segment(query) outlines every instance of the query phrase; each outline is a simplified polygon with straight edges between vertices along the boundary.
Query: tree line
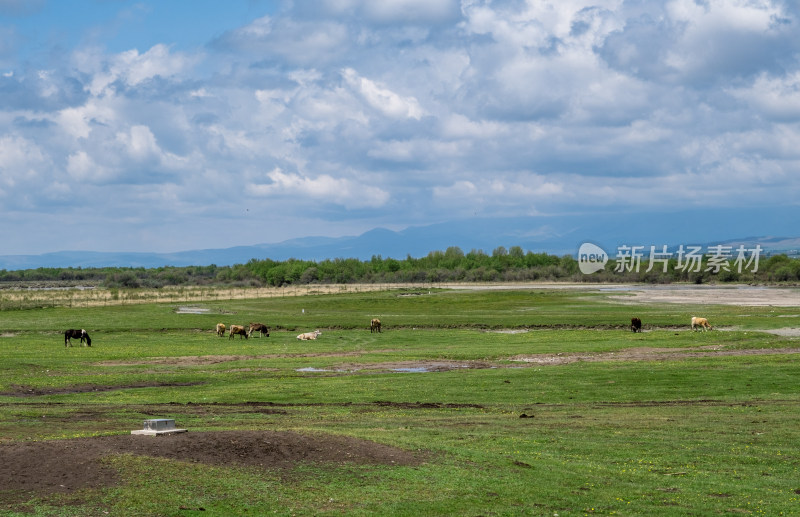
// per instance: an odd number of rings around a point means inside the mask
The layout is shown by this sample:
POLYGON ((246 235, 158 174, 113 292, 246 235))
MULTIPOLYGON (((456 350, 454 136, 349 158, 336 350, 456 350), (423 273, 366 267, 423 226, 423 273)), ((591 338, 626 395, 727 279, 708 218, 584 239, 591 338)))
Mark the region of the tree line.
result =
POLYGON ((578 260, 570 255, 560 256, 523 250, 519 245, 508 248, 500 246, 489 254, 481 250, 462 251, 459 247, 450 247, 443 251, 432 251, 423 257, 398 259, 373 255, 371 259, 339 258, 319 261, 292 259, 280 261, 269 259, 253 259, 244 264, 228 266, 201 266, 142 268, 103 267, 99 268, 43 268, 20 270, 0 270, 0 286, 37 283, 59 285, 81 285, 114 288, 157 288, 169 286, 276 286, 345 283, 417 283, 565 281, 577 282, 664 283, 680 282, 705 283, 711 282, 780 283, 800 283, 800 259, 781 254, 761 258, 756 270, 748 269, 739 271, 731 259, 721 267, 710 267, 707 254, 695 270, 681 269, 676 258, 664 261, 651 268, 645 259, 636 269, 621 267, 613 257, 602 270, 588 275, 580 272, 578 260))

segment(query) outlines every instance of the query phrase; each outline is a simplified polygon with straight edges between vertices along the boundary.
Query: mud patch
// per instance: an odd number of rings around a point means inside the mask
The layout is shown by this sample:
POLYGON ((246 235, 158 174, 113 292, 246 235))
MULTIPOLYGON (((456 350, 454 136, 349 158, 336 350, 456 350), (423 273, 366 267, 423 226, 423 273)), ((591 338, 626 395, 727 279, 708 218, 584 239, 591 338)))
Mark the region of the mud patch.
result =
POLYGON ((397 352, 393 349, 385 349, 383 350, 342 352, 318 353, 300 353, 264 354, 251 356, 241 355, 213 355, 169 357, 158 357, 144 360, 126 361, 105 361, 94 363, 99 366, 132 366, 155 365, 184 366, 198 366, 240 361, 286 358, 315 358, 338 357, 357 357, 369 353, 397 352))
POLYGON ((100 488, 116 484, 120 481, 114 469, 102 460, 114 455, 129 454, 224 466, 248 466, 267 469, 289 469, 303 463, 354 464, 367 465, 419 465, 423 459, 420 454, 365 440, 340 436, 317 434, 310 435, 279 431, 222 431, 218 432, 193 432, 159 437, 120 435, 64 440, 0 444, 0 492, 5 500, 16 494, 18 500, 25 501, 31 494, 67 493, 86 488, 100 488))
POLYGON ((800 348, 780 348, 727 350, 722 345, 710 345, 701 347, 684 349, 643 347, 626 349, 613 352, 595 353, 568 353, 520 355, 510 358, 514 361, 544 366, 549 365, 564 365, 581 361, 590 362, 619 361, 658 361, 681 360, 690 358, 773 355, 794 354, 800 353, 800 348))

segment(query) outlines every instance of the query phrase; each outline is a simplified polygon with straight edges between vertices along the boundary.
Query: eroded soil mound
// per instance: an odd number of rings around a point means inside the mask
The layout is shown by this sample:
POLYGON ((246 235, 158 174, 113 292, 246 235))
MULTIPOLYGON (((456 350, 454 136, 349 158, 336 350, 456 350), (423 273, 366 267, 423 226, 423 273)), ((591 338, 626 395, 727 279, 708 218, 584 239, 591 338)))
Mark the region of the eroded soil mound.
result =
POLYGON ((117 435, 77 439, 0 444, 0 499, 22 492, 53 493, 112 485, 118 481, 115 471, 99 460, 104 457, 116 454, 131 454, 218 465, 242 465, 273 469, 287 469, 303 462, 315 462, 390 465, 411 465, 420 463, 419 457, 410 452, 373 442, 347 437, 327 435, 305 435, 292 432, 252 431, 222 431, 218 432, 193 432, 164 436, 117 435))

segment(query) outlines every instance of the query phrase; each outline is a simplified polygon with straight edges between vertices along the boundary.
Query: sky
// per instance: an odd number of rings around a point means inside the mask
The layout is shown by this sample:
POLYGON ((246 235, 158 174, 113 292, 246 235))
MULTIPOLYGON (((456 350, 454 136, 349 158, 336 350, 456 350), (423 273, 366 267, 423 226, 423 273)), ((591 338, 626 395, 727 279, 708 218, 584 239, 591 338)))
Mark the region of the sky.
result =
POLYGON ((0 0, 0 254, 32 254, 62 250, 166 252, 276 242, 298 237, 357 235, 377 227, 393 229, 474 218, 642 213, 739 209, 756 217, 775 209, 792 210, 800 205, 800 5, 792 0, 385 0, 0 0))

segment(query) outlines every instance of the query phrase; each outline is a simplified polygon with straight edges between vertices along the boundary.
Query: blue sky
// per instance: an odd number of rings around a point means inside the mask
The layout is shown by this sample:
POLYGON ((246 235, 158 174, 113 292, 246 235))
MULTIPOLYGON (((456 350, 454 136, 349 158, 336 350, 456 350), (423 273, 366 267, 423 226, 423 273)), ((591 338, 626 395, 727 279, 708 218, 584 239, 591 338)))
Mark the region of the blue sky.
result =
POLYGON ((248 1, 0 0, 0 254, 26 254, 68 249, 165 252, 271 242, 311 235, 356 235, 378 226, 393 229, 470 218, 596 214, 739 209, 754 216, 798 207, 800 156, 800 6, 795 1, 754 0, 254 0, 248 1))

